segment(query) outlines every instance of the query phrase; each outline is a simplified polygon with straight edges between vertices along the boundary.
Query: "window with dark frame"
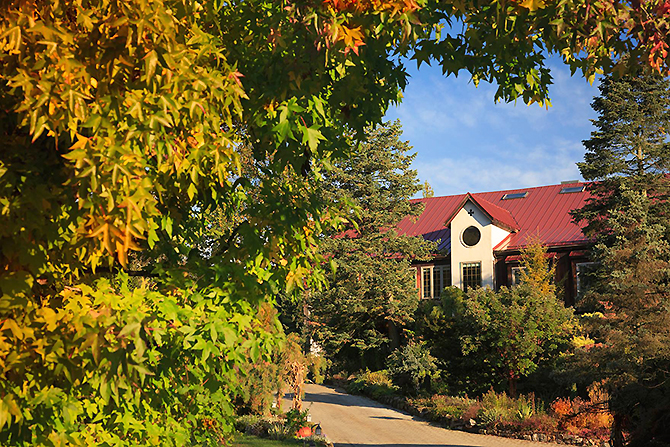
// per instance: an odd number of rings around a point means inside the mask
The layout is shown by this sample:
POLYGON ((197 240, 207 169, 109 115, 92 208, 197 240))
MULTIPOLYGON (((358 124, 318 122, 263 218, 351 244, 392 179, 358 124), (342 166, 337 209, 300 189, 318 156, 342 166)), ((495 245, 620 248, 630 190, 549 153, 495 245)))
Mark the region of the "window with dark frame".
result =
POLYGON ((466 291, 471 288, 481 287, 482 278, 481 275, 481 262, 470 262, 466 263, 462 263, 462 278, 463 290, 466 291))
POLYGON ((434 266, 425 266, 417 267, 420 273, 419 290, 420 291, 419 296, 423 299, 440 298, 443 288, 451 286, 451 272, 450 265, 436 265, 434 266))
POLYGON ((434 266, 433 271, 433 298, 439 298, 443 289, 451 285, 451 277, 450 266, 446 265, 439 266, 434 266))
POLYGON ((431 267, 422 267, 422 296, 424 299, 428 299, 432 297, 431 294, 432 290, 431 271, 431 267))

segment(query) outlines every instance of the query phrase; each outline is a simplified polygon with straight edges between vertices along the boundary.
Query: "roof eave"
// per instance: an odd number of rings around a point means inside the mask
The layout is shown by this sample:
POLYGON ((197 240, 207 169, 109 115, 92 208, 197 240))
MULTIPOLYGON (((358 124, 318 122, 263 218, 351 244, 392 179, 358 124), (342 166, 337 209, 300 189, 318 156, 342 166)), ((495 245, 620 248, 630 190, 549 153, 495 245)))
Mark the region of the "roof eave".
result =
POLYGON ((494 218, 486 209, 472 194, 468 192, 446 221, 445 220, 444 227, 449 226, 458 213, 465 205, 469 199, 484 213, 485 213, 494 225, 511 233, 517 232, 521 228, 512 226, 499 220, 494 218))

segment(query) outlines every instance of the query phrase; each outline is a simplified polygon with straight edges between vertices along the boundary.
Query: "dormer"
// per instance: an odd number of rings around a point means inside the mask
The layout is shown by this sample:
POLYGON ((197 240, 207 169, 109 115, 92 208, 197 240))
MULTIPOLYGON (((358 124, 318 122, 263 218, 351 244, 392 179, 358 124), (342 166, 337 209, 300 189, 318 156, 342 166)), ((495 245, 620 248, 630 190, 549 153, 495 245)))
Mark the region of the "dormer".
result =
POLYGON ((518 231, 519 226, 510 212, 492 203, 468 193, 464 197, 460 204, 448 218, 444 224, 450 228, 451 242, 451 265, 452 285, 465 289, 475 286, 494 288, 494 258, 493 249, 512 233, 518 231))

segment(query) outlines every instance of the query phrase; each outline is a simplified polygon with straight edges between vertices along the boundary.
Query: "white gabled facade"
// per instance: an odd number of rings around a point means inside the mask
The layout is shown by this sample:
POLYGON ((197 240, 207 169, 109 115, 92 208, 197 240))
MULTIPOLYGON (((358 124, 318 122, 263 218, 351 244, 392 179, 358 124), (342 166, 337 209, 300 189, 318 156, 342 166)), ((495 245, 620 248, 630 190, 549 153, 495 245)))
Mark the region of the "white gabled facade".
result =
POLYGON ((450 222, 451 242, 451 281, 452 285, 463 289, 468 272, 473 273, 477 270, 476 265, 479 264, 479 272, 482 287, 494 288, 494 267, 495 261, 492 249, 496 246, 510 234, 507 230, 500 228, 494 224, 489 216, 476 204, 472 200, 467 200, 464 205, 450 222), (480 234, 479 242, 469 246, 464 239, 464 232, 472 227, 476 228, 480 234))

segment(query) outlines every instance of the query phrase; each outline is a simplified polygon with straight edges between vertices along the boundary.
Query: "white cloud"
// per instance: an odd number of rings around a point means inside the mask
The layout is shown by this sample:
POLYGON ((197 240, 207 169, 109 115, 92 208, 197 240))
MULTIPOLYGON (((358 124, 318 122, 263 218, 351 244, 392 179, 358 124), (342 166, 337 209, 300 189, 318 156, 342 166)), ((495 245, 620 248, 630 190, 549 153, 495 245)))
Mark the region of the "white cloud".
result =
POLYGON ((483 84, 476 88, 462 76, 458 79, 442 77, 439 69, 431 68, 413 73, 402 104, 388 112, 388 119, 399 118, 403 126, 404 136, 418 152, 414 164, 421 180, 429 180, 437 195, 540 186, 580 177, 575 163, 583 159, 582 140, 588 138, 592 127, 589 119, 596 117, 589 105, 598 90, 579 76, 570 77, 569 69, 556 60, 549 61, 555 83, 550 89, 553 106, 547 110, 536 105, 494 103, 495 86, 483 84))
POLYGON ((436 192, 436 195, 448 195, 469 192, 481 192, 529 187, 560 183, 561 181, 581 178, 575 163, 575 152, 581 150, 581 146, 575 147, 575 144, 567 142, 555 142, 551 147, 539 146, 522 150, 510 150, 500 151, 492 148, 488 157, 477 156, 445 157, 430 162, 418 161, 413 166, 418 170, 421 180, 427 180, 436 192))

